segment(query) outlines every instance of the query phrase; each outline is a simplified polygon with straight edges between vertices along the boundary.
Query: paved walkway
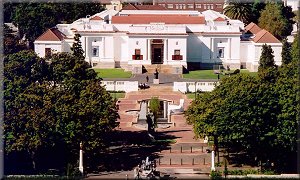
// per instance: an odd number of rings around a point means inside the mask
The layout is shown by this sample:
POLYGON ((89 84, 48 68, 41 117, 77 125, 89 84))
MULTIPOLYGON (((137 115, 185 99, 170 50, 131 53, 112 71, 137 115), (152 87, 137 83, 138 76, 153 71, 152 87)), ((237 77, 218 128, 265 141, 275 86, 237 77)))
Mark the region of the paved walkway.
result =
MULTIPOLYGON (((161 148, 153 151, 152 154, 154 154, 157 162, 158 168, 162 174, 169 175, 172 177, 185 178, 206 179, 209 177, 205 173, 209 173, 210 169, 210 154, 206 154, 207 145, 203 143, 203 139, 195 139, 192 126, 187 124, 183 114, 179 114, 177 115, 171 115, 171 121, 176 125, 166 128, 156 128, 157 135, 162 135, 169 139, 173 139, 177 142, 168 146, 167 149, 161 148)), ((150 88, 133 92, 126 93, 125 98, 120 98, 118 101, 120 120, 119 118, 120 126, 115 130, 122 132, 135 132, 137 133, 146 132, 146 128, 141 126, 134 126, 133 123, 137 121, 138 112, 141 108, 138 102, 145 99, 149 99, 154 96, 158 97, 159 99, 163 99, 171 101, 175 104, 179 104, 180 99, 185 99, 184 107, 185 111, 187 109, 192 100, 188 99, 186 95, 179 92, 174 92, 171 87, 174 81, 188 81, 181 78, 181 75, 163 74, 159 74, 160 84, 158 85, 153 85, 153 74, 141 74, 125 80, 140 81, 139 83, 146 83, 146 76, 148 75, 150 88)), ((130 179, 134 173, 131 171, 124 171, 119 172, 102 172, 94 176, 91 176, 87 179, 99 179, 125 177, 126 179, 126 173, 130 179)), ((143 157, 145 149, 141 149, 141 152, 136 152, 137 156, 143 157)), ((125 79, 103 79, 106 80, 123 80, 125 79)))
MULTIPOLYGON (((173 84, 173 82, 192 82, 201 81, 198 79, 186 79, 182 78, 182 75, 174 74, 170 74, 160 73, 159 76, 160 85, 167 86, 172 86, 173 84)), ((113 81, 137 81, 140 83, 146 83, 146 76, 150 77, 149 78, 149 82, 148 83, 149 85, 153 85, 153 81, 154 75, 149 73, 146 73, 142 74, 136 74, 134 75, 130 78, 105 78, 102 80, 113 81)), ((202 82, 209 82, 214 81, 212 82, 218 81, 215 79, 201 79, 202 82)))
MULTIPOLYGON (((167 136, 176 140, 176 143, 170 145, 169 149, 158 152, 159 158, 156 162, 159 162, 158 167, 161 172, 169 172, 171 168, 174 170, 182 168, 189 172, 198 173, 208 173, 210 165, 210 154, 206 154, 207 144, 204 144, 202 139, 195 139, 193 130, 192 126, 187 124, 185 118, 183 114, 176 115, 171 115, 171 121, 176 124, 174 127, 164 128, 156 128, 156 132, 167 136), (200 171, 196 171, 193 169, 200 169, 200 171)), ((119 112, 120 116, 120 125, 119 130, 124 131, 133 130, 137 131, 141 131, 146 130, 146 128, 134 126, 132 126, 132 122, 136 122, 137 114, 128 115, 127 111, 134 109, 139 110, 140 108, 137 102, 142 100, 151 98, 152 96, 156 96, 162 99, 172 100, 175 104, 179 104, 179 99, 185 99, 184 109, 186 110, 191 102, 191 100, 187 99, 186 95, 179 92, 173 92, 171 87, 163 85, 159 86, 150 86, 150 88, 145 90, 141 90, 137 92, 133 92, 127 93, 125 99, 120 99, 118 104, 120 108, 119 112)))

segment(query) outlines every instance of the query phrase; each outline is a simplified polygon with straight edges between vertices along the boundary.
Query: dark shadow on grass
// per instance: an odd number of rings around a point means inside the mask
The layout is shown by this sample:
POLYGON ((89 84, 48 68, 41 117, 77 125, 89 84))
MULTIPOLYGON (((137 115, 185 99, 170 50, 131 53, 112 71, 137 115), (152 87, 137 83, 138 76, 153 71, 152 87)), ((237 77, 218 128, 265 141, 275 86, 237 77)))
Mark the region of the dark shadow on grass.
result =
POLYGON ((139 164, 148 157, 151 161, 159 157, 158 153, 163 150, 169 149, 171 142, 169 141, 160 141, 163 140, 172 140, 176 138, 175 136, 171 136, 166 134, 166 132, 156 132, 154 135, 156 141, 151 141, 148 135, 148 131, 114 131, 108 136, 106 140, 110 142, 110 145, 105 152, 99 152, 100 155, 97 158, 86 160, 90 162, 89 167, 87 170, 90 174, 91 172, 98 173, 104 171, 119 171, 124 170, 126 171, 131 170, 139 164))

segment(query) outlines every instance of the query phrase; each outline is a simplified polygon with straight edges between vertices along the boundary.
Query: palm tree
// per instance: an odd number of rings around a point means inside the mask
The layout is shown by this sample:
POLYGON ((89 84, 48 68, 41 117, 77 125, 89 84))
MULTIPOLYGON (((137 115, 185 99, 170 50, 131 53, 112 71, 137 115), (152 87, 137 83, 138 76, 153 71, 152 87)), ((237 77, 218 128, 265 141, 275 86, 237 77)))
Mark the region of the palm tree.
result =
POLYGON ((227 16, 232 19, 236 19, 240 20, 246 24, 248 24, 250 19, 251 19, 252 7, 250 3, 232 2, 230 4, 224 8, 224 14, 227 16))

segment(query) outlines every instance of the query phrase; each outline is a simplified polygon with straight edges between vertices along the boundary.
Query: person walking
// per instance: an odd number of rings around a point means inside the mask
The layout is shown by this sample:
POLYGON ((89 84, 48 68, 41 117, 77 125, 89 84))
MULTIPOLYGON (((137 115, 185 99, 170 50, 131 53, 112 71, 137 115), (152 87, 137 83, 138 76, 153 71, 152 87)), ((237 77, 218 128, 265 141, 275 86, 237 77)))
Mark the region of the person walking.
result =
POLYGON ((146 81, 148 84, 149 79, 148 74, 146 77, 146 81))

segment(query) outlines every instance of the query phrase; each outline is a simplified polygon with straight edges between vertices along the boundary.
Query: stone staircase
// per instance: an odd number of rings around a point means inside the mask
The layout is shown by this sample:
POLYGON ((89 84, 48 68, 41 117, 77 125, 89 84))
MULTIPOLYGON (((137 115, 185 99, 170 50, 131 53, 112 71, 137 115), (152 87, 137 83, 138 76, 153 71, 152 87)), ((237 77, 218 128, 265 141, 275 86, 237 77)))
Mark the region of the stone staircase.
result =
POLYGON ((156 69, 157 69, 159 73, 161 73, 172 74, 173 72, 173 68, 175 68, 171 65, 153 64, 155 65, 143 65, 145 70, 148 72, 146 73, 154 73, 156 69))
MULTIPOLYGON (((157 163, 157 169, 162 173, 181 173, 194 174, 198 173, 203 174, 210 172, 211 158, 211 154, 206 152, 209 147, 204 143, 202 139, 195 139, 192 126, 187 124, 183 114, 171 115, 171 120, 175 125, 168 128, 157 128, 156 131, 175 138, 176 142, 175 144, 171 144, 168 149, 157 152, 159 158, 156 159, 157 163)), ((179 104, 180 99, 185 99, 184 107, 185 111, 187 109, 192 100, 188 99, 185 94, 178 92, 173 92, 172 87, 159 85, 157 86, 152 86, 148 89, 127 93, 126 96, 118 101, 120 118, 120 126, 122 130, 128 130, 137 131, 142 129, 136 129, 139 127, 133 126, 133 122, 137 120, 137 115, 133 113, 131 114, 125 113, 131 110, 139 110, 140 108, 138 102, 145 99, 151 99, 154 95, 160 99, 164 99, 172 101, 175 104, 179 104)), ((160 120, 163 122, 166 120, 162 119, 160 120)))
POLYGON ((210 171, 211 159, 211 154, 206 152, 206 149, 208 149, 207 144, 203 143, 176 143, 171 146, 168 150, 161 151, 159 154, 159 159, 155 160, 157 161, 158 169, 165 172, 169 170, 170 169, 184 169, 190 173, 209 173, 210 171))

